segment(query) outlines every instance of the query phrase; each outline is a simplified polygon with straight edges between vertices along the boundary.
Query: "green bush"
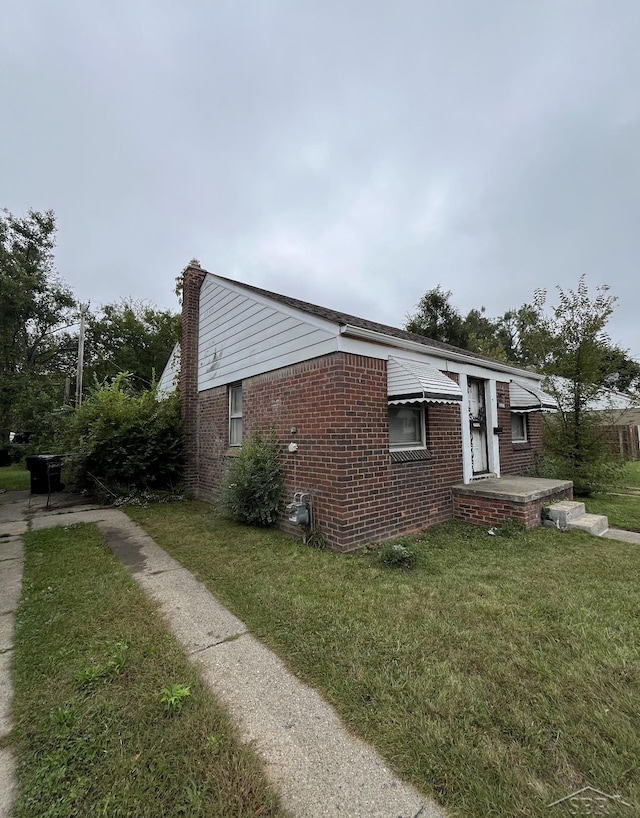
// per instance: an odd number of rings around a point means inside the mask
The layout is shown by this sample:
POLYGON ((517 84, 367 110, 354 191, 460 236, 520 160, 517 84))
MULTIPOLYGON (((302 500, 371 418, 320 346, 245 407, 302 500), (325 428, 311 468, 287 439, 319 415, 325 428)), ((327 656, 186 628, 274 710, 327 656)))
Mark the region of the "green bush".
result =
POLYGON ((273 432, 266 436, 256 432, 244 442, 238 455, 230 462, 222 494, 222 503, 226 514, 236 521, 255 526, 266 527, 274 524, 278 516, 278 510, 284 493, 284 483, 282 467, 280 459, 281 446, 273 432))
POLYGON ((174 393, 163 401, 157 401, 155 389, 136 394, 130 389, 127 375, 119 375, 110 383, 104 384, 91 393, 69 420, 61 438, 61 449, 71 455, 65 466, 65 481, 76 491, 87 490, 108 495, 112 498, 135 491, 148 490, 158 491, 175 489, 180 483, 184 459, 183 432, 178 394, 174 393))

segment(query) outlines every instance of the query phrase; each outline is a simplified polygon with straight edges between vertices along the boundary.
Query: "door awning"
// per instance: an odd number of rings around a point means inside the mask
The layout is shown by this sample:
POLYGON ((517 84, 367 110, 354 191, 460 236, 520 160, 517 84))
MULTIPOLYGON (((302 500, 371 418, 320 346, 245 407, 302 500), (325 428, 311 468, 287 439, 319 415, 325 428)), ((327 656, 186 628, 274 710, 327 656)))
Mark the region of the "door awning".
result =
POLYGON ((537 388, 514 381, 511 381, 509 385, 510 399, 510 407, 512 412, 521 413, 544 410, 549 411, 557 410, 558 406, 556 400, 552 396, 537 388))
POLYGON ((462 401, 462 392, 460 386, 453 380, 429 364, 401 358, 390 357, 388 361, 388 399, 390 404, 401 404, 413 402, 456 403, 462 401))

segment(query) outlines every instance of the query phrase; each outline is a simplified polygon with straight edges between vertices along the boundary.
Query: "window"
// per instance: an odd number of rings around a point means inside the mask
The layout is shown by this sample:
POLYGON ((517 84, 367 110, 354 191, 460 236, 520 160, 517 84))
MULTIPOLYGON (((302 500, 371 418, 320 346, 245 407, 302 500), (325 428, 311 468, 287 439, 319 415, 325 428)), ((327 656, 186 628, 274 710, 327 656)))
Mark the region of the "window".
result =
POLYGON ((511 413, 511 420, 512 442, 517 443, 524 443, 528 441, 527 432, 527 416, 523 413, 511 413))
POLYGON ((404 405, 392 405, 388 406, 389 439, 390 449, 396 449, 426 448, 424 407, 420 405, 404 405))
POLYGON ((237 385, 229 387, 229 446, 242 446, 242 385, 237 385))

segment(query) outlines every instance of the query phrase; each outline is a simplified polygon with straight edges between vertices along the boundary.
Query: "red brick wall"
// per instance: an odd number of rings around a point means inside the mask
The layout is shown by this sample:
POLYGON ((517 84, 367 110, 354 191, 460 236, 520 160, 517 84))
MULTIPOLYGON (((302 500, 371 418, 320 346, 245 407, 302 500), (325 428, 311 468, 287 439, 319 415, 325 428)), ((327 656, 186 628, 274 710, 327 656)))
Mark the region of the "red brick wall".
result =
POLYGON ((524 526, 527 530, 542 525, 542 508, 545 503, 574 498, 572 489, 565 489, 557 492, 547 497, 526 504, 512 502, 501 499, 454 493, 453 502, 455 519, 473 524, 487 526, 497 525, 510 519, 514 520, 524 526))
POLYGON ((198 459, 199 469, 199 477, 197 493, 200 498, 212 501, 216 499, 218 488, 224 475, 225 461, 225 455, 228 449, 228 393, 226 385, 201 392, 198 409, 199 449, 198 459))
POLYGON ((505 382, 497 382, 498 411, 498 425, 503 431, 499 433, 500 459, 501 475, 519 475, 526 474, 534 464, 535 456, 543 452, 542 422, 542 415, 540 411, 527 413, 525 416, 527 425, 528 439, 526 443, 516 443, 512 441, 510 404, 509 395, 509 384, 505 382), (499 408, 502 403, 504 408, 499 408))
MULTIPOLYGON (((243 384, 243 433, 246 438, 255 429, 267 432, 272 425, 283 444, 287 493, 302 490, 312 493, 316 525, 333 546, 342 550, 421 529, 433 523, 451 519, 453 511, 450 486, 462 480, 460 410, 458 405, 430 404, 427 409, 427 442, 431 459, 404 463, 391 462, 388 439, 386 361, 342 353, 333 354, 244 380, 243 384), (287 453, 286 446, 294 440, 299 448, 296 454, 287 453)), ((199 410, 200 470, 199 496, 212 498, 224 471, 228 440, 228 416, 227 387, 221 387, 201 393, 199 410)))

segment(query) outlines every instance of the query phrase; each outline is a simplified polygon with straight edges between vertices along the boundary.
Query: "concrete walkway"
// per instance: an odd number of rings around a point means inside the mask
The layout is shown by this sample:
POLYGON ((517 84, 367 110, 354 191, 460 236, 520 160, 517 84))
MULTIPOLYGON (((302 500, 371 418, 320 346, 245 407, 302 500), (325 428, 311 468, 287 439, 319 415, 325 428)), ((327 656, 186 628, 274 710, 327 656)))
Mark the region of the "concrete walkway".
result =
MULTIPOLYGON (((447 814, 393 774, 375 750, 349 733, 330 706, 314 690, 299 681, 276 656, 251 635, 244 624, 216 601, 206 588, 123 513, 114 509, 80 508, 30 510, 22 502, 14 505, 13 516, 22 505, 22 520, 7 519, 0 513, 0 558, 6 553, 5 563, 13 563, 12 586, 14 590, 8 607, 14 612, 19 596, 22 556, 20 536, 28 526, 33 530, 83 522, 96 523, 112 550, 120 558, 143 589, 157 603, 170 628, 216 697, 225 703, 245 742, 251 742, 265 762, 267 773, 293 818, 443 818, 447 814)), ((4 794, 0 782, 0 817, 8 816, 13 775, 11 759, 1 758, 0 763, 7 772, 4 794)), ((6 690, 9 652, 0 671, 0 687, 6 690)), ((1 587, 5 588, 5 576, 0 574, 1 587)), ((6 632, 10 644, 12 623, 6 632)))

